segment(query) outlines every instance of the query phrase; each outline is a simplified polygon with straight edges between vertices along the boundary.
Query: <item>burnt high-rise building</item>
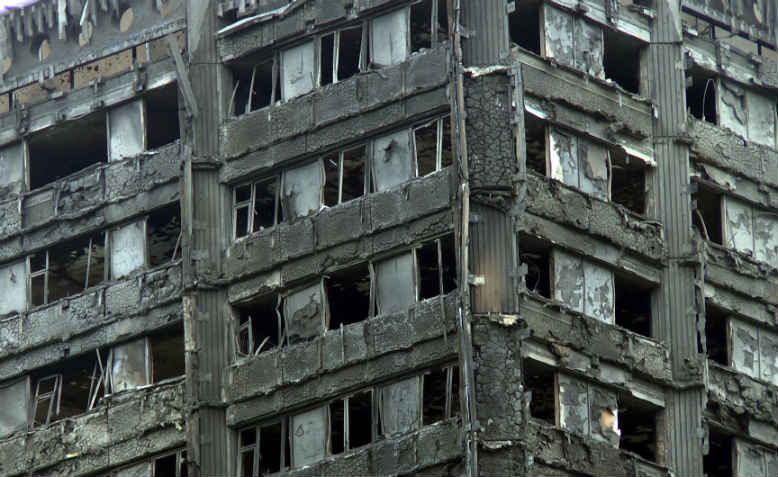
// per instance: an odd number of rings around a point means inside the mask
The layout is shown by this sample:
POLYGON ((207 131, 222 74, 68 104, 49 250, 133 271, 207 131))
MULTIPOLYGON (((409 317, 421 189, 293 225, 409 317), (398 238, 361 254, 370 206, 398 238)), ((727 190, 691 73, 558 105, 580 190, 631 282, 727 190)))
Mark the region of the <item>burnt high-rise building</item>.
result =
POLYGON ((7 8, 0 18, 0 476, 461 476, 778 476, 778 100, 777 3, 768 0, 41 0, 7 8))

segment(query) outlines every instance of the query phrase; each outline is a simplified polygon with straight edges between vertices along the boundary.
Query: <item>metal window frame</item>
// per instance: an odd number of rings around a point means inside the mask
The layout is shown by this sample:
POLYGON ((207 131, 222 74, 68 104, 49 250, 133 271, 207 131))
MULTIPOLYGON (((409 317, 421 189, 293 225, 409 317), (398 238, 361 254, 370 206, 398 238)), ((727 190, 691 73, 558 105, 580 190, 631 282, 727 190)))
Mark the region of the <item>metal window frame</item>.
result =
POLYGON ((173 452, 165 453, 154 458, 151 462, 151 469, 152 473, 151 477, 181 477, 182 471, 182 466, 186 464, 186 449, 180 449, 173 452), (175 455, 176 465, 175 476, 158 476, 156 473, 156 462, 161 459, 171 456, 171 455, 175 455))
POLYGON ((60 412, 61 395, 62 387, 62 374, 57 373, 39 378, 36 382, 36 388, 32 413, 30 417, 30 427, 33 428, 40 425, 48 425, 54 416, 58 416, 60 412), (46 421, 43 423, 37 423, 35 421, 38 411, 38 407, 42 400, 48 400, 48 407, 46 421), (54 383, 52 391, 41 393, 40 390, 42 382, 53 379, 54 383))
POLYGON ((282 416, 282 417, 249 426, 238 430, 237 455, 237 462, 236 469, 237 475, 241 475, 243 470, 242 465, 242 455, 248 451, 254 451, 252 462, 253 467, 251 475, 259 475, 260 455, 261 429, 280 423, 281 425, 281 437, 280 441, 281 445, 280 452, 280 471, 282 472, 289 468, 290 463, 286 462, 285 449, 285 445, 291 445, 287 419, 288 421, 289 416, 282 416), (255 435, 255 442, 250 445, 242 445, 240 440, 242 433, 253 428, 255 435))
POLYGON ((49 286, 48 288, 49 272, 49 251, 47 250, 38 253, 45 253, 45 264, 43 269, 32 271, 32 255, 27 255, 28 287, 28 301, 30 307, 37 306, 32 304, 32 280, 41 276, 44 276, 43 305, 48 304, 49 286))

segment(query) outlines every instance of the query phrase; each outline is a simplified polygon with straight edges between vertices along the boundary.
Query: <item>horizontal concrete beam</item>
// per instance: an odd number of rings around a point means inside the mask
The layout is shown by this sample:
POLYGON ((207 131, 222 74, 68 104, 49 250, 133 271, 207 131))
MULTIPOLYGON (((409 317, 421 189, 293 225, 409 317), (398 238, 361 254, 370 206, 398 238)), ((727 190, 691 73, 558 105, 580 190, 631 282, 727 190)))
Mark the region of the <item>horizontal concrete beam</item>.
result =
POLYGON ((708 361, 709 369, 707 390, 709 399, 721 406, 733 409, 736 414, 740 416, 744 414, 761 421, 767 422, 774 426, 778 426, 778 395, 775 391, 775 387, 715 363, 708 361))
POLYGON ((120 281, 97 286, 82 294, 62 299, 19 316, 0 321, 0 381, 44 365, 59 361, 66 357, 107 346, 117 341, 143 334, 181 320, 180 294, 182 290, 181 265, 176 264, 132 276, 120 281))
POLYGON ((603 382, 629 387, 632 372, 638 376, 663 385, 672 379, 669 363, 669 350, 665 345, 622 328, 600 322, 569 311, 564 311, 544 300, 524 294, 521 304, 521 316, 527 323, 532 332, 533 340, 548 344, 559 350, 567 349, 568 353, 557 357, 559 364, 571 366, 575 369, 603 382), (612 363, 623 368, 625 382, 619 382, 620 378, 609 372, 613 366, 599 367, 594 364, 601 361, 612 363), (574 356, 583 357, 583 361, 577 360, 574 356))
POLYGON ((597 23, 604 27, 613 28, 623 33, 646 42, 650 41, 652 15, 650 10, 638 7, 634 9, 623 8, 617 5, 609 10, 601 0, 548 0, 550 4, 571 10, 593 22, 597 23))
POLYGON ((581 80, 582 74, 553 64, 550 60, 545 60, 534 55, 514 50, 511 54, 511 60, 517 65, 521 64, 525 94, 564 104, 612 122, 615 129, 623 133, 640 138, 650 137, 652 129, 652 108, 648 102, 624 93, 602 81, 590 77, 587 82, 581 80))
POLYGON ((735 14, 729 6, 729 2, 711 2, 707 0, 682 0, 682 6, 685 11, 722 26, 726 26, 732 29, 733 33, 746 35, 753 40, 757 40, 776 46, 775 18, 776 8, 768 2, 762 5, 772 6, 772 18, 762 12, 761 20, 754 15, 754 10, 749 8, 754 2, 739 0, 743 9, 740 14, 735 14), (722 9, 716 5, 723 5, 722 9))
POLYGON ((663 260, 665 253, 662 225, 646 220, 617 204, 600 200, 587 195, 558 181, 531 173, 527 177, 527 209, 531 214, 548 219, 609 241, 617 247, 629 250, 635 254, 656 261, 663 260))
POLYGON ((705 284, 704 295, 705 299, 714 305, 725 310, 731 314, 740 316, 770 326, 778 326, 778 324, 772 310, 773 306, 766 303, 750 299, 746 296, 734 291, 729 290, 707 280, 705 284))
MULTIPOLYGON (((440 233, 451 230, 453 224, 449 208, 452 189, 449 169, 425 177, 411 181, 389 191, 377 193, 336 206, 293 222, 284 222, 269 230, 257 233, 233 243, 227 251, 225 269, 228 280, 236 281, 282 265, 280 285, 319 273, 334 265, 362 261, 378 253, 440 233), (312 254, 324 251, 328 253, 312 254)), ((268 278, 262 277, 252 284, 240 284, 230 287, 230 300, 240 300, 256 286, 265 282, 268 278)))
POLYGON ((692 158, 691 164, 692 168, 692 180, 696 180, 704 184, 727 194, 727 196, 743 200, 764 208, 778 208, 778 189, 771 187, 764 183, 758 183, 737 174, 730 173, 715 165, 692 158))
POLYGON ((43 475, 63 475, 80 476, 126 464, 134 460, 155 454, 174 447, 181 447, 185 445, 183 406, 184 383, 175 383, 125 393, 115 396, 92 412, 53 423, 24 434, 16 435, 0 441, 0 477, 9 477, 39 472, 43 475))
POLYGON ((775 53, 772 53, 772 59, 768 54, 761 56, 754 56, 734 50, 724 43, 715 42, 706 38, 694 37, 687 34, 684 37, 684 50, 687 60, 687 68, 692 65, 701 68, 717 75, 721 75, 746 85, 774 89, 778 89, 778 64, 775 60, 775 53))
POLYGON ((182 158, 180 142, 176 142, 153 151, 143 153, 136 157, 108 163, 101 164, 26 194, 21 198, 7 200, 0 204, 0 263, 43 249, 53 244, 91 231, 103 229, 132 217, 179 200, 180 193, 178 183, 182 158))
POLYGON ((742 138, 727 130, 705 121, 698 120, 690 116, 687 120, 687 131, 692 141, 690 154, 700 162, 708 163, 746 178, 758 184, 764 184, 774 188, 778 187, 778 150, 750 142, 744 142, 742 138))
POLYGON ((449 328, 447 336, 443 337, 443 319, 437 300, 424 302, 404 313, 382 316, 352 325, 342 341, 339 332, 331 332, 309 343, 266 353, 247 362, 235 365, 228 370, 228 383, 224 391, 230 399, 243 399, 227 407, 227 425, 240 426, 311 404, 332 399, 349 392, 364 388, 444 362, 456 360, 458 346, 457 337, 453 334, 455 319, 453 311, 456 300, 452 297, 447 300, 445 320, 449 328))
POLYGON ((705 258, 706 262, 705 273, 705 280, 725 290, 730 290, 759 301, 774 305, 778 305, 778 271, 766 264, 757 262, 734 250, 721 247, 707 242, 705 258))
MULTIPOLYGON (((338 83, 317 89, 303 96, 239 116, 221 127, 220 132, 223 156, 228 159, 264 149, 274 144, 289 140, 299 142, 297 155, 316 152, 335 145, 362 139, 367 133, 380 130, 448 106, 449 102, 443 87, 448 81, 448 48, 441 47, 413 56, 401 64, 365 73, 338 83)), ((250 155, 244 160, 266 162, 273 159, 264 152, 260 155, 250 155)), ((228 170, 222 172, 222 180, 233 180, 237 174, 228 170)), ((239 164, 227 164, 231 168, 239 168, 238 174, 246 174, 247 166, 239 164)))

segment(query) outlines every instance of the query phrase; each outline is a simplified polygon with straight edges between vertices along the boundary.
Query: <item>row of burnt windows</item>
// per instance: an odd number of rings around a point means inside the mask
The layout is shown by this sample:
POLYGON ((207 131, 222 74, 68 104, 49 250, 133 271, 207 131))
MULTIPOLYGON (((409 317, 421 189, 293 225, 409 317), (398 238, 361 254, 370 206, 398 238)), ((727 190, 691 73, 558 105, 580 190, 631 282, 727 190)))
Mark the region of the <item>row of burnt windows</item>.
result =
POLYGON ((61 242, 31 255, 24 260, 0 266, 0 284, 2 284, 3 298, 0 302, 0 316, 23 312, 35 307, 51 303, 63 298, 81 293, 108 280, 117 280, 144 268, 160 266, 173 262, 180 253, 180 213, 178 203, 154 211, 142 219, 105 231, 98 232, 61 242))
POLYGON ((407 7, 322 34, 314 36, 312 40, 273 52, 263 52, 237 60, 229 65, 234 84, 228 116, 241 114, 299 96, 319 87, 347 79, 361 72, 396 64, 405 60, 411 53, 435 46, 448 39, 448 23, 446 0, 422 0, 407 7))
POLYGON ((455 248, 453 234, 421 243, 418 247, 401 254, 336 270, 309 284, 294 288, 282 294, 267 295, 234 307, 235 325, 235 348, 237 356, 252 356, 273 348, 310 340, 326 332, 379 315, 401 311, 419 301, 448 294, 457 288, 455 248))
POLYGON ((356 449, 381 439, 403 435, 428 425, 459 415, 460 400, 459 371, 455 364, 427 370, 420 374, 394 382, 368 387, 330 401, 326 404, 297 413, 276 418, 240 430, 237 461, 238 475, 244 477, 267 475, 310 464, 327 457, 356 449))
POLYGON ((275 175, 235 186, 233 190, 233 234, 236 239, 273 226, 285 220, 290 220, 361 197, 369 193, 383 191, 416 177, 424 176, 448 167, 453 161, 451 145, 450 118, 446 116, 354 146, 327 154, 317 159, 298 166, 286 168, 275 175))

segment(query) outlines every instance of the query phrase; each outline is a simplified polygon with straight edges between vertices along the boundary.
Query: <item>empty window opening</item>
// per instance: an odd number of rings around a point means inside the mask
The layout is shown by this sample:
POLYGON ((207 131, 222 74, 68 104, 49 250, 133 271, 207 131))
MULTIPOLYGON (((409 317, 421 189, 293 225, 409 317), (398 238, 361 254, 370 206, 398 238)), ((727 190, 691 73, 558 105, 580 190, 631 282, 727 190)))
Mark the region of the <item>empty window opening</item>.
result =
POLYGON ((628 278, 619 275, 615 275, 615 324, 641 335, 651 337, 651 300, 653 289, 650 285, 628 278))
POLYGON ((705 332, 707 351, 707 358, 724 366, 729 366, 727 327, 728 313, 724 310, 711 304, 706 299, 705 314, 705 332))
POLYGON ((180 138, 179 114, 178 91, 177 85, 174 83, 163 87, 151 90, 145 97, 146 104, 147 122, 146 126, 147 132, 147 145, 148 149, 154 149, 173 142, 180 138))
POLYGON ((230 65, 233 81, 233 88, 229 112, 236 116, 271 105, 278 99, 279 72, 277 64, 273 57, 261 56, 254 55, 235 62, 230 65))
POLYGON ((637 40, 609 28, 604 28, 604 51, 603 62, 606 78, 614 81, 626 91, 636 94, 640 92, 640 62, 644 44, 637 40))
POLYGON ((459 390, 458 383, 459 373, 457 365, 431 370, 423 375, 422 424, 427 425, 444 420, 459 414, 459 405, 458 396, 459 390))
POLYGON ((233 190, 233 213, 234 235, 237 239, 250 233, 272 227, 283 220, 283 213, 279 198, 280 186, 280 179, 277 175, 253 183, 236 186, 233 190))
POLYGON ((351 77, 359 73, 363 68, 364 61, 363 54, 363 30, 361 26, 348 28, 338 31, 336 35, 338 42, 337 70, 337 79, 341 81, 351 77))
POLYGON ((330 454, 333 455, 368 444, 375 439, 375 429, 373 415, 373 397, 372 390, 367 390, 330 403, 330 432, 329 436, 330 446, 330 454))
POLYGON ((645 164, 640 160, 632 157, 617 148, 610 150, 612 163, 611 166, 611 201, 617 203, 638 214, 645 215, 646 199, 646 182, 645 177, 646 173, 645 164))
POLYGON ((722 194, 710 188, 698 183, 697 190, 693 197, 693 204, 692 219, 694 227, 703 238, 711 241, 722 246, 723 242, 722 233, 723 229, 722 222, 722 194))
POLYGON ((333 206, 365 195, 366 169, 367 153, 366 146, 362 145, 357 147, 329 155, 323 158, 325 172, 324 205, 333 206))
POLYGON ((438 171, 452 164, 453 160, 451 141, 450 116, 435 120, 420 126, 414 129, 414 143, 417 165, 417 176, 424 176, 433 172, 438 171))
POLYGON ((656 461, 657 421, 658 414, 662 409, 628 395, 619 395, 619 407, 618 420, 621 431, 620 448, 627 451, 632 452, 650 461, 656 461))
POLYGON ((419 272, 419 299, 422 300, 448 293, 456 289, 456 263, 454 238, 451 234, 439 239, 425 243, 417 249, 417 260, 419 272))
POLYGON ((267 295, 244 305, 239 305, 235 307, 237 313, 238 325, 236 336, 236 351, 239 356, 248 356, 260 354, 264 351, 277 347, 282 343, 283 339, 284 328, 281 313, 282 308, 278 295, 267 295))
POLYGON ((526 152, 526 166, 528 170, 536 172, 541 175, 546 176, 546 127, 543 121, 529 114, 525 114, 525 130, 526 152))
POLYGON ((185 375, 185 361, 184 338, 183 330, 182 326, 178 326, 156 333, 150 337, 153 383, 158 383, 170 379, 185 375))
POLYGON ((242 477, 263 476, 278 472, 285 468, 290 462, 288 441, 285 437, 286 431, 286 419, 265 425, 258 426, 243 430, 240 433, 238 468, 238 474, 242 477))
POLYGON ((80 293, 86 289, 99 284, 105 279, 105 232, 95 234, 78 238, 57 244, 49 249, 30 256, 30 298, 32 307, 49 303, 65 297, 80 293))
POLYGON ((706 121, 713 124, 717 124, 716 89, 717 85, 716 78, 710 74, 696 69, 687 70, 686 83, 686 104, 688 109, 695 118, 706 121))
POLYGON ((175 453, 160 457, 154 460, 153 477, 188 477, 188 468, 186 462, 186 451, 182 450, 175 453))
POLYGON ((320 37, 320 56, 319 61, 320 85, 323 86, 330 84, 334 82, 335 64, 335 54, 334 56, 336 32, 320 37))
POLYGON ((541 296, 550 300, 551 295, 550 288, 550 247, 547 243, 542 241, 535 237, 523 234, 520 234, 519 242, 520 256, 521 263, 527 266, 526 273, 524 278, 527 291, 541 296))
POLYGON ((30 191, 74 173, 91 165, 107 162, 107 140, 106 117, 105 112, 97 112, 75 121, 68 121, 42 132, 32 135, 28 138, 29 156, 29 169, 30 191))
POLYGON ((411 6, 411 47, 412 51, 418 51, 425 48, 428 49, 432 47, 432 0, 425 0, 411 6))
POLYGON ((553 425, 555 422, 555 385, 553 369, 537 362, 533 360, 525 359, 523 372, 524 378, 524 387, 531 392, 530 409, 530 417, 540 420, 553 425))
POLYGON ((370 309, 370 298, 371 282, 369 268, 367 263, 362 263, 355 266, 334 272, 325 277, 325 287, 329 312, 329 329, 337 329, 342 326, 361 321, 371 316, 370 309))
POLYGON ((729 476, 733 475, 732 446, 732 436, 711 427, 709 430, 709 446, 707 454, 703 456, 703 474, 709 477, 722 476, 729 476))
POLYGON ((180 207, 179 202, 171 205, 158 209, 150 213, 147 220, 147 233, 149 260, 150 266, 155 267, 169 263, 180 257, 181 245, 181 230, 180 207))
POLYGON ((509 31, 511 41, 519 46, 540 56, 540 0, 524 0, 516 2, 515 11, 509 15, 509 31))

